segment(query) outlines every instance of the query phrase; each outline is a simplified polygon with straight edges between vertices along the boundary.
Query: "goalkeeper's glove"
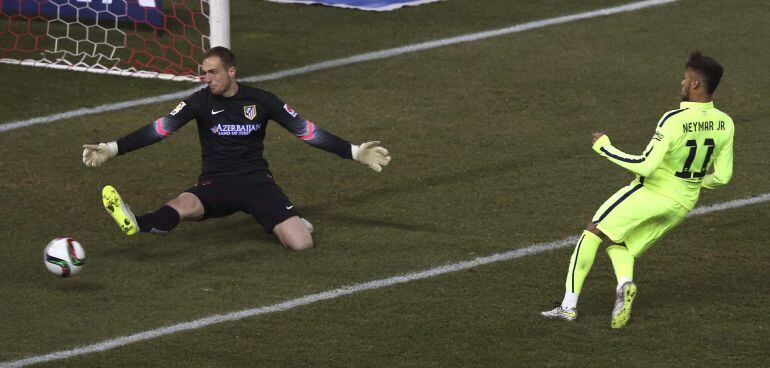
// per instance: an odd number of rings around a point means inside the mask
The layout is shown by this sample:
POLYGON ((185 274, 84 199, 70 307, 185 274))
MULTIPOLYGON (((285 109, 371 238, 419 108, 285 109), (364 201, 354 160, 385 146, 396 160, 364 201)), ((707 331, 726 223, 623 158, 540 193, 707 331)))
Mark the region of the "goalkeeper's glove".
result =
POLYGON ((382 166, 387 166, 391 159, 388 150, 381 146, 379 141, 363 142, 360 146, 352 145, 352 153, 353 159, 368 166, 374 171, 379 172, 382 170, 382 166))
POLYGON ((83 146, 83 162, 86 166, 93 167, 100 166, 113 157, 117 156, 118 152, 118 146, 116 141, 106 143, 92 144, 83 146))

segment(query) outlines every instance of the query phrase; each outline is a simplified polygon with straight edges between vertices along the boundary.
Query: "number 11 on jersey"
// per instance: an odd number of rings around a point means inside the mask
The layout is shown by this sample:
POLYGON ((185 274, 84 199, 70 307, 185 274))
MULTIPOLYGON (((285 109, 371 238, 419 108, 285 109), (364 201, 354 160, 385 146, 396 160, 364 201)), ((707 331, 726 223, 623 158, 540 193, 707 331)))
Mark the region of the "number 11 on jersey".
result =
POLYGON ((715 148, 715 141, 711 138, 704 139, 704 144, 707 148, 701 169, 699 172, 691 172, 690 168, 694 160, 698 150, 698 145, 696 140, 688 140, 685 145, 691 149, 685 162, 682 171, 676 172, 675 175, 680 178, 688 179, 695 178, 700 178, 705 177, 709 162, 715 148))

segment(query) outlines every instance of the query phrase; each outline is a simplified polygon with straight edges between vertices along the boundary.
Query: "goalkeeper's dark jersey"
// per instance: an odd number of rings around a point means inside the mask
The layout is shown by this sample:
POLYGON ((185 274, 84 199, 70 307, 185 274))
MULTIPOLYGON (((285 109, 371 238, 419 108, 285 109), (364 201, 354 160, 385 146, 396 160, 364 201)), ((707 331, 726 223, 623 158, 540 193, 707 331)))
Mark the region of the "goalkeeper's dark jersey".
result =
POLYGON ((202 169, 200 180, 248 181, 261 180, 267 172, 268 164, 263 156, 265 131, 269 120, 273 120, 302 140, 314 146, 348 159, 351 159, 351 146, 349 142, 321 129, 313 123, 304 119, 288 105, 270 92, 256 88, 238 84, 238 92, 232 97, 214 96, 208 87, 200 90, 179 103, 170 113, 118 140, 119 154, 130 152, 161 140, 179 129, 192 119, 196 120, 202 152, 202 169))

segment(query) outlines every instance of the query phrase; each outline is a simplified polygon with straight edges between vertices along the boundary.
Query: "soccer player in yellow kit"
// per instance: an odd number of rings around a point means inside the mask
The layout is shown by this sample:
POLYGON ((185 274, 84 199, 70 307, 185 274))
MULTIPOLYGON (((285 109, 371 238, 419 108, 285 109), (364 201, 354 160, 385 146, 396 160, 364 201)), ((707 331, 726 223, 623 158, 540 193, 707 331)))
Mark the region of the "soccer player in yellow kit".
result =
POLYGON ((606 250, 611 260, 618 283, 611 323, 611 328, 621 328, 628 322, 637 287, 633 280, 634 262, 660 238, 681 223, 695 206, 702 188, 713 189, 728 183, 732 176, 734 123, 730 117, 714 107, 712 96, 722 76, 723 68, 716 60, 694 51, 685 65, 680 108, 666 112, 656 124, 654 135, 641 156, 630 155, 613 147, 608 136, 603 133, 593 133, 593 150, 610 161, 634 173, 636 177, 631 183, 614 194, 600 207, 578 241, 571 258, 565 285, 566 291, 562 302, 552 310, 541 312, 541 316, 572 321, 577 318, 577 301, 598 249, 603 242, 608 245, 606 250))

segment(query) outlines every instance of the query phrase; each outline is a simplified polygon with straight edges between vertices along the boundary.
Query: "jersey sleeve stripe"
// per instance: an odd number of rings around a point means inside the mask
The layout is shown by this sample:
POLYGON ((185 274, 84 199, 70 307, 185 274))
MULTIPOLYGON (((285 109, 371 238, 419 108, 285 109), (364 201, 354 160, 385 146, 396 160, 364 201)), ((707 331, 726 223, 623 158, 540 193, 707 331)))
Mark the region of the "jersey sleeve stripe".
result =
POLYGON ((681 109, 675 110, 665 115, 661 120, 658 126, 658 127, 662 127, 665 122, 671 117, 687 109, 688 108, 683 108, 685 109, 681 109))
POLYGON ((616 155, 608 151, 605 147, 600 147, 601 151, 608 156, 615 159, 623 162, 634 163, 640 163, 646 160, 646 156, 640 159, 632 159, 616 155))
POLYGON ((643 155, 644 157, 648 157, 649 155, 652 151, 654 147, 655 146, 651 147, 650 148, 647 152, 646 151, 643 155))
POLYGON ((155 120, 154 125, 155 131, 160 135, 164 137, 169 135, 172 133, 164 129, 163 124, 163 118, 158 118, 160 119, 155 120))
POLYGON ((315 134, 315 124, 314 124, 310 121, 306 121, 306 133, 303 135, 298 135, 298 138, 306 141, 309 140, 313 139, 315 134))

